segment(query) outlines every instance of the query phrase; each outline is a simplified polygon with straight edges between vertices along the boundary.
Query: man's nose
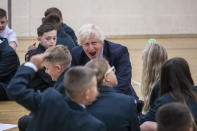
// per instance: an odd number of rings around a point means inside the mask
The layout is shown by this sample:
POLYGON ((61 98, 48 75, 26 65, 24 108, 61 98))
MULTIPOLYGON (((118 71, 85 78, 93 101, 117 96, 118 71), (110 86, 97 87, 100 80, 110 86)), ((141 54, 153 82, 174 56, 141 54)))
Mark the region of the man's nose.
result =
POLYGON ((93 50, 94 48, 92 44, 89 44, 89 50, 93 50))

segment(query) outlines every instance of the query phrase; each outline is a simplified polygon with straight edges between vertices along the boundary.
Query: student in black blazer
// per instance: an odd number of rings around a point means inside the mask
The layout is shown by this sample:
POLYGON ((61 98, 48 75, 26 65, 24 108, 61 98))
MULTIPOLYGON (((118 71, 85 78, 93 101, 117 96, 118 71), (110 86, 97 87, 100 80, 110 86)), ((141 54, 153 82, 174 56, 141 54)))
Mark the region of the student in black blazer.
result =
MULTIPOLYGON (((33 89, 28 89, 27 86, 29 82, 33 77, 38 69, 42 68, 43 62, 46 67, 47 73, 49 73, 53 80, 57 80, 58 68, 62 68, 62 66, 68 66, 70 63, 66 63, 65 56, 65 52, 69 52, 68 49, 63 46, 56 46, 48 49, 45 54, 36 55, 32 57, 30 61, 21 66, 9 84, 7 92, 10 98, 11 98, 29 110, 33 112, 33 117, 26 130, 45 131, 55 131, 53 130, 63 131, 67 130, 72 131, 76 131, 80 130, 87 131, 104 131, 105 129, 104 124, 89 114, 84 110, 79 111, 70 106, 64 98, 56 89, 50 88, 46 89, 43 93, 34 92, 33 89)), ((69 70, 66 74, 64 86, 66 87, 67 93, 72 102, 82 107, 87 104, 91 103, 95 100, 97 95, 96 84, 96 80, 94 71, 88 68, 82 67, 76 67, 69 70), (72 83, 69 78, 75 77, 76 82, 72 83), (76 92, 82 95, 77 99, 75 96, 76 92), (85 88, 79 88, 77 87, 87 87, 85 88), (77 77, 82 75, 84 77, 77 77), (72 86, 72 89, 68 88, 72 86)))
POLYGON ((61 29, 63 29, 63 31, 71 37, 76 46, 78 46, 77 39, 77 38, 73 29, 65 23, 64 24, 63 19, 62 12, 60 11, 61 10, 55 7, 50 7, 52 8, 48 8, 44 13, 44 15, 45 17, 51 14, 57 14, 60 18, 61 25, 61 29))
POLYGON ((71 52, 72 58, 72 64, 71 66, 81 65, 85 65, 86 63, 92 59, 99 58, 106 58, 109 62, 110 65, 115 67, 116 69, 116 74, 118 82, 118 84, 113 88, 117 91, 124 94, 132 96, 137 99, 138 99, 138 97, 135 92, 131 84, 132 70, 129 55, 128 49, 125 46, 118 44, 105 40, 103 35, 100 30, 98 26, 91 24, 86 24, 88 25, 83 25, 79 30, 78 40, 81 45, 81 46, 74 47, 71 52))
POLYGON ((64 30, 61 26, 60 17, 56 14, 52 13, 48 15, 43 18, 42 21, 43 24, 49 24, 54 25, 57 29, 57 40, 56 44, 58 45, 62 45, 67 46, 70 51, 71 51, 71 50, 75 45, 74 41, 72 39, 64 30))
MULTIPOLYGON (((52 53, 51 49, 46 51, 45 54, 49 54, 54 57, 52 58, 54 59, 58 59, 59 56, 62 56, 61 64, 59 63, 53 64, 56 65, 52 68, 54 68, 54 71, 51 73, 52 72, 48 71, 48 68, 51 68, 50 64, 50 60, 49 62, 45 61, 44 64, 46 68, 47 66, 46 71, 47 75, 52 76, 53 81, 56 81, 53 87, 54 88, 58 90, 63 96, 66 96, 63 82, 64 74, 69 68, 70 66, 72 57, 71 57, 70 53, 66 47, 61 46, 57 46, 56 52, 54 50, 52 53), (63 47, 64 51, 65 50, 64 52, 61 51, 63 47), (55 77, 53 74, 56 74, 55 77), (59 53, 57 51, 60 50, 59 53)), ((29 122, 31 121, 33 114, 33 113, 28 114, 30 115, 25 115, 21 117, 18 121, 18 126, 20 131, 25 131, 27 127, 29 122)), ((51 61, 54 62, 54 61, 55 60, 51 61)))
POLYGON ((97 101, 92 104, 92 105, 88 106, 88 111, 92 114, 97 118, 105 123, 106 126, 108 131, 139 131, 139 125, 137 115, 137 110, 135 102, 134 104, 134 99, 126 95, 119 93, 118 93, 111 87, 114 87, 117 83, 117 79, 115 73, 115 68, 110 66, 107 61, 108 60, 102 59, 93 59, 86 64, 86 66, 96 70, 98 87, 100 94, 97 101))
POLYGON ((192 79, 189 67, 187 61, 182 58, 173 58, 169 60, 162 66, 160 85, 159 96, 159 97, 153 104, 150 109, 148 113, 140 119, 141 126, 143 129, 143 123, 146 121, 155 121, 155 114, 158 108, 163 105, 167 103, 174 102, 178 102, 185 103, 188 107, 190 110, 195 121, 196 123, 197 121, 197 89, 195 86, 194 88, 194 83, 192 79))
POLYGON ((17 70, 17 68, 18 68, 20 64, 19 59, 14 49, 10 46, 9 47, 8 40, 5 38, 1 38, 0 36, 0 100, 6 100, 8 99, 7 95, 5 91, 9 82, 14 75, 17 70))
MULTIPOLYGON (((57 34, 57 30, 54 26, 47 24, 42 24, 37 28, 37 32, 39 44, 37 48, 32 50, 29 50, 26 55, 26 61, 29 61, 33 55, 39 54, 44 53, 47 48, 48 50, 48 48, 56 45, 57 34)), ((35 77, 33 78, 28 86, 29 88, 33 88, 35 90, 43 91, 49 87, 52 87, 54 83, 51 78, 46 72, 45 74, 45 69, 43 66, 43 68, 38 70, 36 73, 35 77)))

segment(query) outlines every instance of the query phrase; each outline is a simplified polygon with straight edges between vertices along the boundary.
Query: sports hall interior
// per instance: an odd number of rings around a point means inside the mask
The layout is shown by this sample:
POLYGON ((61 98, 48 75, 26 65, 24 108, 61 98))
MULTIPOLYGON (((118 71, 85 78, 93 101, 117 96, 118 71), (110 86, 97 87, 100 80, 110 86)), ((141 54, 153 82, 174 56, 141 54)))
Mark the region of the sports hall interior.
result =
MULTIPOLYGON (((152 38, 156 39, 157 43, 162 44, 166 49, 168 54, 168 58, 177 57, 182 57, 186 59, 189 64, 195 85, 197 85, 197 13, 196 15, 197 10, 196 5, 197 5, 197 1, 169 0, 161 1, 163 0, 148 0, 150 1, 142 0, 141 1, 135 0, 119 0, 115 1, 111 0, 100 0, 96 1, 86 0, 70 0, 66 1, 60 0, 45 0, 41 1, 37 0, 30 0, 28 1, 24 0, 16 1, 12 0, 12 14, 12 29, 16 32, 18 40, 18 46, 16 51, 19 57, 21 65, 23 64, 25 54, 28 50, 28 46, 35 42, 38 44, 36 33, 36 28, 40 25, 44 10, 50 7, 58 7, 62 11, 64 22, 66 23, 74 29, 76 34, 80 26, 84 24, 91 23, 95 24, 101 27, 106 37, 106 39, 124 45, 128 48, 130 55, 130 59, 132 67, 132 84, 138 96, 142 99, 140 88, 142 65, 142 51, 147 43, 148 39, 152 38)), ((28 111, 13 101, 0 101, 0 123, 17 124, 17 119, 28 113, 28 111)), ((0 7, 8 10, 8 0, 0 0, 0 7)), ((7 131, 18 131, 17 127, 7 131)))

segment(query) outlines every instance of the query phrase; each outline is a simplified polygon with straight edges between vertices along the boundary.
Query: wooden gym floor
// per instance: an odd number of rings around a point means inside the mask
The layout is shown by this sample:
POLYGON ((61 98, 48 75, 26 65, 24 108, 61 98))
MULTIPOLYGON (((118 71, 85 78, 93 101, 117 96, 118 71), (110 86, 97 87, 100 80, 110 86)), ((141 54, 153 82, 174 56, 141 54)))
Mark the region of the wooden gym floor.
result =
MULTIPOLYGON (((195 83, 197 86, 197 37, 195 36, 186 36, 182 37, 178 36, 166 36, 164 37, 156 36, 157 43, 159 43, 163 45, 167 50, 169 58, 176 57, 181 57, 185 58, 188 62, 190 66, 191 72, 195 83)), ((113 41, 114 42, 120 43, 128 47, 130 54, 130 58, 132 66, 132 80, 134 80, 138 82, 140 82, 141 78, 142 62, 141 57, 142 51, 144 48, 146 44, 148 39, 152 37, 148 36, 145 36, 135 37, 126 36, 128 37, 110 37, 106 39, 113 41)), ((19 105, 14 102, 0 102, 0 123, 17 124, 17 122, 18 118, 19 118, 25 114, 28 114, 28 111, 19 105)), ((31 44, 35 42, 37 43, 36 38, 24 37, 20 37, 19 40, 18 49, 17 47, 17 52, 19 56, 21 64, 24 62, 24 56, 27 51, 27 47, 31 44)), ((141 99, 141 97, 140 89, 138 86, 134 85, 135 90, 141 99)), ((8 131, 16 131, 19 129, 15 128, 10 130, 8 131)))

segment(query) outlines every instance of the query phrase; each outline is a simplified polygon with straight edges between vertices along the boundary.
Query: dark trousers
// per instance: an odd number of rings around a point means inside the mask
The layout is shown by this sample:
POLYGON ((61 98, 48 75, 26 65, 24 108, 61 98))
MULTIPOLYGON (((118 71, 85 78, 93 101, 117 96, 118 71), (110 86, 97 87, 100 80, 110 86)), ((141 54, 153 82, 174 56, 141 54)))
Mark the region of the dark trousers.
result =
POLYGON ((32 118, 32 114, 30 113, 29 115, 25 115, 21 117, 18 121, 18 125, 19 131, 25 131, 28 125, 32 118))
POLYGON ((7 100, 8 100, 8 97, 4 88, 0 85, 0 101, 7 100))

